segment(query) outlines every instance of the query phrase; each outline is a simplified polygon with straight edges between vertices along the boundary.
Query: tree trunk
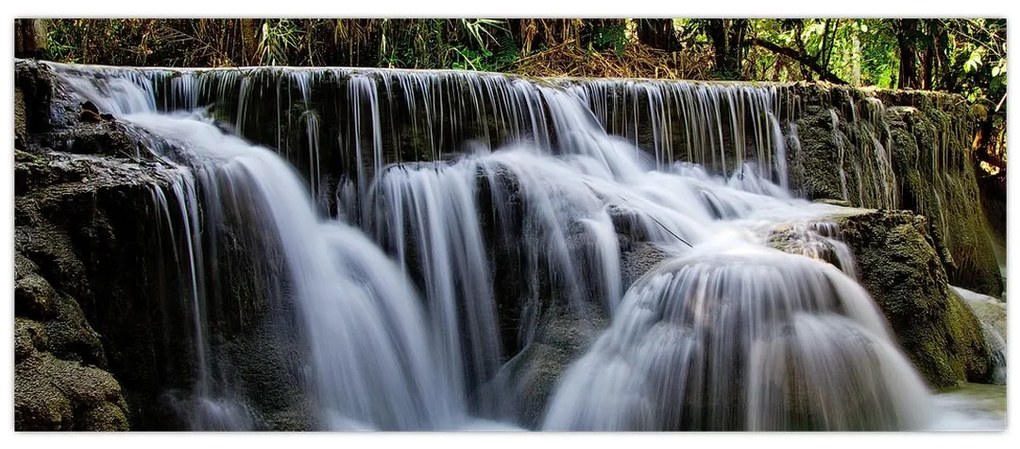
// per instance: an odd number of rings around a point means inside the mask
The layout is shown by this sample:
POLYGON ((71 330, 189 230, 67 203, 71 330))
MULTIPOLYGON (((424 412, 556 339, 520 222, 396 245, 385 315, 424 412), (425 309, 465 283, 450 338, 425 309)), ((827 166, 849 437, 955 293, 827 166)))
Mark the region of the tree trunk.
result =
POLYGON ((257 27, 254 19, 241 19, 241 33, 243 60, 244 64, 249 65, 257 64, 257 56, 258 42, 256 37, 257 35, 257 27))
POLYGON ((744 38, 748 23, 748 19, 707 19, 706 24, 706 32, 713 43, 715 54, 716 73, 724 79, 739 79, 741 75, 744 38))
POLYGON ((935 66, 937 59, 939 28, 937 22, 929 19, 924 21, 927 31, 925 41, 924 52, 921 59, 921 88, 927 90, 933 90, 935 79, 935 66))
POLYGON ((15 19, 15 57, 20 58, 39 58, 43 56, 47 48, 48 41, 47 36, 47 19, 15 19))
POLYGON ((682 48, 674 28, 672 19, 638 19, 637 33, 639 41, 644 44, 654 48, 670 52, 678 51, 682 48))
POLYGON ((899 19, 896 36, 897 36, 900 58, 899 85, 899 89, 914 89, 920 87, 916 65, 917 59, 916 39, 918 19, 899 19))

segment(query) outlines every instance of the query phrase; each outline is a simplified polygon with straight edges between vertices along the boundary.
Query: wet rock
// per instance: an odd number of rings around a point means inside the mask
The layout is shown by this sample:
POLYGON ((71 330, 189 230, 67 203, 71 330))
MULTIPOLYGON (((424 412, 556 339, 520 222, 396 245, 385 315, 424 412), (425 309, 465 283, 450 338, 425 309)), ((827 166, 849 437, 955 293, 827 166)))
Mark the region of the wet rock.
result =
POLYGON ((540 427, 550 398, 560 377, 570 364, 584 354, 600 331, 606 327, 608 320, 603 313, 593 307, 578 306, 559 308, 546 315, 540 324, 534 341, 501 368, 494 382, 511 392, 512 407, 516 421, 525 428, 536 429, 540 427))
POLYGON ((100 431, 128 430, 127 408, 116 380, 107 372, 75 362, 58 359, 49 353, 38 352, 24 358, 15 365, 15 429, 23 431, 44 430, 67 430, 100 431))
POLYGON ((852 206, 850 202, 846 200, 839 199, 825 198, 813 200, 818 203, 826 204, 843 207, 850 207, 852 206))
POLYGON ((626 207, 618 205, 610 205, 607 211, 612 221, 614 228, 619 235, 633 241, 644 241, 648 239, 648 233, 644 226, 644 221, 640 213, 626 207))
POLYGON ((647 242, 638 242, 631 245, 629 249, 621 253, 621 263, 622 281, 625 289, 631 285, 639 278, 649 271, 655 266, 671 257, 669 253, 661 249, 655 245, 647 242))
POLYGON ((1008 326, 1007 325, 1007 310, 1006 303, 999 300, 993 297, 976 293, 968 290, 957 287, 953 287, 954 292, 966 301, 980 321, 986 323, 1005 339, 1007 339, 1008 326))
POLYGON ((986 231, 987 225, 975 171, 976 161, 971 151, 971 132, 974 122, 964 100, 958 96, 933 92, 852 89, 848 87, 799 84, 790 91, 800 104, 800 112, 795 120, 799 138, 788 154, 791 185, 804 196, 839 205, 881 209, 910 210, 927 218, 928 232, 939 243, 940 257, 951 283, 985 294, 1001 296, 1003 286, 991 242, 986 231))
POLYGON ((288 315, 286 311, 278 310, 264 315, 262 320, 215 349, 215 357, 222 366, 234 366, 235 378, 230 382, 249 399, 247 405, 257 413, 261 424, 267 429, 282 431, 314 430, 317 426, 312 404, 314 400, 306 394, 306 370, 310 362, 306 357, 308 351, 298 336, 299 332, 292 324, 279 318, 288 315))
POLYGON ((862 284, 880 307, 902 346, 916 367, 932 387, 939 388, 954 387, 965 381, 981 383, 989 381, 991 366, 991 355, 984 339, 980 322, 958 296, 951 293, 946 273, 935 249, 925 218, 906 211, 877 211, 838 218, 844 239, 856 256, 862 284))

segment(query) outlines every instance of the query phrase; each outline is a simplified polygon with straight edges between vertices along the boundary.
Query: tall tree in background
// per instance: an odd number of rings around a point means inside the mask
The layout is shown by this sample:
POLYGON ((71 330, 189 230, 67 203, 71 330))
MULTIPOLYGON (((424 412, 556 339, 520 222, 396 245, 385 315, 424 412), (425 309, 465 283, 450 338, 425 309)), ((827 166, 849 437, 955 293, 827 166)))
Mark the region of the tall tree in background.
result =
POLYGON ((709 19, 702 21, 705 31, 711 41, 715 54, 716 73, 723 79, 740 79, 742 74, 742 65, 745 46, 745 36, 748 30, 749 19, 709 19))
POLYGON ((901 89, 908 89, 922 87, 918 77, 917 64, 917 53, 919 38, 918 25, 919 19, 895 19, 893 23, 896 37, 898 42, 899 54, 899 63, 898 86, 901 89))
POLYGON ((636 19, 637 23, 637 34, 639 42, 654 48, 670 52, 679 51, 682 47, 673 23, 673 19, 636 19))

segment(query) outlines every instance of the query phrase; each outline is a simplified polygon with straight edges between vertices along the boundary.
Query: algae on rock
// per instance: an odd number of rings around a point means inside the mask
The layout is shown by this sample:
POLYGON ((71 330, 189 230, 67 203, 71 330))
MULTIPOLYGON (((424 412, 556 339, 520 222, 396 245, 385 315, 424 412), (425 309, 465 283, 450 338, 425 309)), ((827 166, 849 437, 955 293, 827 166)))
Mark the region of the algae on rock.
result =
POLYGON ((915 366, 934 388, 954 387, 963 382, 987 383, 991 372, 991 356, 983 336, 981 324, 970 309, 950 289, 948 279, 924 218, 905 211, 879 211, 870 213, 851 215, 838 218, 843 238, 855 254, 862 284, 880 307, 902 346, 915 366))

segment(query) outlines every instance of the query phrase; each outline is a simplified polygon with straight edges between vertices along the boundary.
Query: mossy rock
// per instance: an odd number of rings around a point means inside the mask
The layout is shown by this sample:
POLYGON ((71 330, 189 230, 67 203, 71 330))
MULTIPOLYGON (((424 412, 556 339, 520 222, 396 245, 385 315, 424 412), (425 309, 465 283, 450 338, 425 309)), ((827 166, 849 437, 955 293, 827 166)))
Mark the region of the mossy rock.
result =
POLYGON ((79 362, 63 360, 46 351, 47 338, 43 326, 31 320, 17 318, 15 330, 15 429, 20 431, 45 430, 96 430, 101 431, 128 430, 127 407, 122 395, 120 386, 111 374, 95 367, 83 365, 79 362))
POLYGON ((830 198, 844 201, 846 205, 866 208, 910 210, 927 218, 928 232, 938 243, 939 254, 950 282, 984 294, 1001 297, 1003 285, 991 240, 986 230, 988 226, 975 169, 977 162, 971 150, 973 116, 962 97, 932 92, 907 92, 876 89, 862 90, 844 87, 798 84, 793 86, 790 107, 796 111, 789 120, 797 124, 799 138, 790 142, 788 154, 791 184, 799 194, 810 199, 830 198))
POLYGON ((550 310, 542 320, 534 340, 500 369, 492 387, 505 391, 512 391, 511 398, 517 423, 529 429, 536 429, 540 427, 550 399, 560 378, 569 365, 583 355, 608 321, 602 312, 594 307, 587 308, 569 306, 550 310))
POLYGON ((56 298, 56 293, 52 286, 41 276, 35 273, 31 273, 17 280, 15 284, 15 310, 16 316, 24 316, 39 320, 44 320, 50 317, 54 313, 56 298))
POLYGON ((901 345, 915 366, 932 387, 940 389, 954 387, 964 382, 985 383, 991 374, 991 355, 983 336, 981 324, 970 309, 950 290, 948 278, 935 248, 925 218, 906 211, 877 211, 838 218, 843 238, 855 254, 862 284, 880 307, 901 345))
POLYGON ((950 115, 936 110, 924 112, 915 108, 890 108, 887 115, 893 141, 895 168, 901 183, 901 206, 928 217, 929 232, 935 237, 943 239, 947 252, 945 256, 947 275, 952 283, 987 295, 1000 296, 1002 291, 1002 282, 991 241, 971 158, 965 137, 951 133, 950 115))

